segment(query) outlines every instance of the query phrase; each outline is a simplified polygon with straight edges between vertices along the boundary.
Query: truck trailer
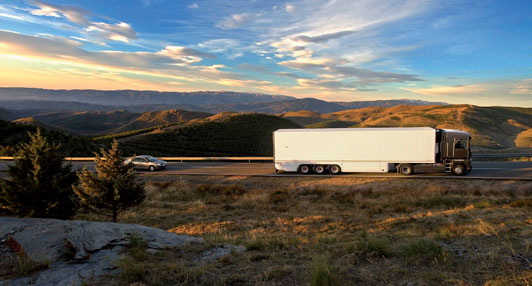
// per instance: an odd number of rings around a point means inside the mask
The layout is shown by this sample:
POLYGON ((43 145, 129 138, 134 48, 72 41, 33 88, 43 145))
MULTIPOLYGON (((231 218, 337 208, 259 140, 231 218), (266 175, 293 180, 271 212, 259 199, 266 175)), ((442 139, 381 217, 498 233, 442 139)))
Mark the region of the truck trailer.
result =
POLYGON ((456 175, 466 175, 471 169, 471 137, 469 133, 460 130, 438 129, 427 127, 414 127, 410 128, 334 128, 312 129, 281 129, 273 132, 275 171, 323 174, 327 172, 331 174, 338 174, 342 172, 389 172, 394 170, 404 175, 427 172, 447 172, 456 175))

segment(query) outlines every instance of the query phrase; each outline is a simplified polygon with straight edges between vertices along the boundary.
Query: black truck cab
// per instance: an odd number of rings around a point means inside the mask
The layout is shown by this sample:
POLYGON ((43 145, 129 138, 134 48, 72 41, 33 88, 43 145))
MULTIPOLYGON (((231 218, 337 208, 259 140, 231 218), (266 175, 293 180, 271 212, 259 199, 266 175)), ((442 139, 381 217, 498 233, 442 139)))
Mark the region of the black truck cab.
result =
POLYGON ((471 135, 468 133, 460 130, 442 129, 437 129, 436 142, 437 153, 436 156, 436 162, 444 164, 446 171, 449 171, 455 175, 463 175, 471 170, 471 135))

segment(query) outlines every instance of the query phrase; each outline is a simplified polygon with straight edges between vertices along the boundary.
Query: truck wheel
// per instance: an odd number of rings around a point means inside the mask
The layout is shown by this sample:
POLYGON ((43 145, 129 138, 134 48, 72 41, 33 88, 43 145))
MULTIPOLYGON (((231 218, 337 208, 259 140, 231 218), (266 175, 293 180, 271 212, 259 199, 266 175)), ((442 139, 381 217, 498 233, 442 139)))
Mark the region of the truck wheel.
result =
POLYGON ((453 166, 451 170, 453 175, 458 176, 460 176, 465 175, 466 171, 466 167, 462 164, 457 164, 453 166))
POLYGON ((325 167, 322 165, 316 165, 314 169, 315 173, 318 174, 323 174, 325 171, 325 167))
POLYGON ((330 173, 335 175, 340 173, 341 171, 341 170, 340 166, 336 165, 333 165, 329 167, 329 171, 330 173))
POLYGON ((304 174, 309 174, 310 170, 310 167, 307 165, 301 165, 298 170, 299 173, 304 174))
POLYGON ((399 172, 403 175, 412 175, 413 173, 413 169, 411 165, 409 164, 403 164, 399 166, 399 172))

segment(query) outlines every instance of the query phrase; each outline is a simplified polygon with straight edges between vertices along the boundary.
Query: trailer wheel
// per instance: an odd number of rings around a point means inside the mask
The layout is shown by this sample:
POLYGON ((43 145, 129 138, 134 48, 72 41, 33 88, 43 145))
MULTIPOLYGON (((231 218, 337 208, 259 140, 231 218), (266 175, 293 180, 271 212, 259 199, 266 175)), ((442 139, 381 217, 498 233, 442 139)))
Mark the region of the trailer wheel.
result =
POLYGON ((333 165, 329 167, 329 171, 330 173, 335 175, 340 173, 341 171, 341 170, 340 166, 336 165, 333 165))
POLYGON ((299 165, 298 172, 301 174, 309 174, 310 171, 310 167, 307 165, 301 165, 300 167, 299 165))
POLYGON ((409 164, 401 164, 399 167, 399 172, 403 175, 412 175, 413 173, 413 169, 411 165, 409 164))
POLYGON ((457 164, 453 166, 451 170, 452 174, 456 176, 461 176, 466 174, 466 167, 462 164, 457 164))
POLYGON ((315 173, 318 174, 323 174, 325 171, 325 167, 322 165, 316 165, 314 168, 315 173))

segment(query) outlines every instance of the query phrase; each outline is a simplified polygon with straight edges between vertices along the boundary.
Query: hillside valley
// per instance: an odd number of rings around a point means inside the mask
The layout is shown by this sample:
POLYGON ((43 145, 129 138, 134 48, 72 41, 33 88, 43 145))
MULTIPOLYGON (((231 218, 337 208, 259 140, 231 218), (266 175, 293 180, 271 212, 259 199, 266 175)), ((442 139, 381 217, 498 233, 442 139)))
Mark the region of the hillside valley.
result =
POLYGON ((93 136, 117 133, 163 125, 180 123, 189 121, 193 119, 209 117, 210 113, 179 110, 154 111, 142 113, 135 113, 123 110, 121 111, 111 111, 107 112, 95 111, 69 112, 56 112, 37 115, 30 117, 17 119, 13 122, 24 123, 29 123, 41 126, 45 128, 61 130, 68 133, 88 135, 93 136))
MULTIPOLYGON (((138 154, 145 153, 160 156, 238 156, 245 155, 268 156, 272 155, 272 145, 271 132, 281 128, 294 128, 403 127, 426 126, 437 128, 458 129, 470 132, 473 138, 473 151, 499 151, 532 148, 532 108, 498 107, 482 107, 470 105, 421 105, 415 106, 401 105, 392 107, 370 107, 326 113, 305 110, 284 112, 274 115, 258 113, 223 112, 213 115, 209 113, 179 110, 156 111, 137 113, 122 110, 105 112, 95 111, 49 113, 15 120, 15 126, 36 126, 62 134, 97 136, 93 141, 103 147, 109 144, 111 139, 118 139, 127 154, 138 154)), ((15 141, 11 140, 1 145, 12 148, 15 141)), ((20 132, 27 132, 25 128, 17 127, 20 132)))
POLYGON ((362 127, 404 127, 427 126, 437 128, 458 129, 466 131, 472 134, 474 146, 491 149, 532 148, 532 108, 500 107, 482 107, 470 105, 444 105, 422 106, 408 106, 404 105, 387 108, 373 107, 322 114, 308 111, 288 112, 279 115, 305 127, 315 128, 362 127))

